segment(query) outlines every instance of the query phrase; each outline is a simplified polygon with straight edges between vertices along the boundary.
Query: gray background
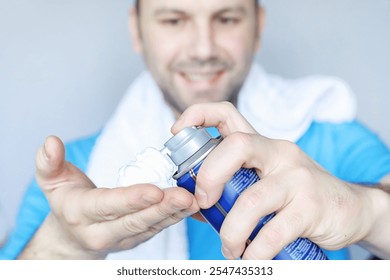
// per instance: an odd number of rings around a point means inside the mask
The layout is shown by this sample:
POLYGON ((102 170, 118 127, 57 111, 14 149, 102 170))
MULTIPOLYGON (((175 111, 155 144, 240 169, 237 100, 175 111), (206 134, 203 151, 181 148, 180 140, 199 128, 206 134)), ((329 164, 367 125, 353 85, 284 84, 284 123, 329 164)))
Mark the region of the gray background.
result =
MULTIPOLYGON (((95 132, 102 126, 114 109, 130 82, 143 67, 142 61, 133 52, 127 29, 128 6, 131 0, 8 0, 0 0, 0 177, 2 182, 0 186, 0 201, 1 227, 12 225, 22 193, 34 174, 34 154, 47 135, 56 134, 66 141, 95 132)), ((390 144, 388 109, 390 102, 390 0, 269 0, 264 2, 267 12, 267 21, 262 50, 257 59, 271 72, 280 74, 286 77, 297 77, 309 74, 322 74, 339 76, 347 82, 356 93, 358 100, 358 117, 390 144)), ((365 252, 355 249, 356 258, 365 257, 365 252)))

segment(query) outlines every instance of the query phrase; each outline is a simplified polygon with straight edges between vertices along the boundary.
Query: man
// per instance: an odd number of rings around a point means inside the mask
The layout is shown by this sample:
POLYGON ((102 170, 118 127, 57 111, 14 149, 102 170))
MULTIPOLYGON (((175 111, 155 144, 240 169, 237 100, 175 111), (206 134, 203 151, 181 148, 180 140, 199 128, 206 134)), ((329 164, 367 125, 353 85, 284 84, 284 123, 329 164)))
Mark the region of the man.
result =
MULTIPOLYGON (((353 98, 345 85, 334 79, 312 78, 290 83, 268 75, 258 66, 252 64, 254 55, 260 46, 259 41, 264 19, 263 9, 254 0, 165 0, 141 0, 130 17, 130 28, 135 50, 144 57, 149 73, 142 74, 132 85, 112 118, 100 134, 66 145, 67 159, 77 165, 81 170, 64 160, 65 150, 58 138, 50 136, 36 155, 37 181, 28 190, 21 208, 17 225, 2 253, 5 258, 82 259, 99 259, 111 256, 121 258, 176 258, 205 259, 222 258, 221 250, 226 258, 273 258, 281 248, 299 236, 308 237, 326 249, 335 250, 363 240, 379 256, 388 257, 382 243, 371 242, 379 235, 372 230, 377 222, 385 225, 377 208, 362 209, 371 201, 387 210, 389 197, 385 192, 373 187, 367 197, 356 193, 366 193, 364 188, 348 184, 330 175, 306 156, 293 142, 335 176, 350 182, 389 183, 390 153, 377 138, 354 120, 353 98), (215 125, 227 138, 227 143, 244 141, 236 147, 257 148, 257 144, 244 137, 228 136, 233 132, 252 133, 258 132, 268 137, 289 140, 287 145, 285 141, 264 139, 263 159, 243 164, 258 168, 262 183, 274 187, 256 188, 242 196, 221 230, 222 246, 220 239, 208 226, 187 217, 215 202, 221 190, 221 178, 213 177, 204 166, 195 197, 181 188, 160 189, 152 184, 137 184, 110 189, 116 185, 117 170, 146 146, 160 147, 170 136, 169 130, 177 117, 191 104, 229 101, 237 106, 251 124, 246 123, 230 106, 211 107, 215 114, 211 117, 201 109, 198 115, 204 120, 192 124, 215 125), (244 243, 256 220, 263 215, 275 211, 280 212, 245 250, 244 243), (217 189, 210 191, 210 182, 216 182, 217 189), (364 213, 363 223, 354 223, 364 213), (247 213, 247 219, 242 219, 239 213, 247 213)), ((228 149, 229 160, 234 164, 243 160, 237 149, 228 149)), ((346 250, 327 252, 330 258, 348 258, 346 250)), ((183 122, 189 126, 188 118, 183 122)))

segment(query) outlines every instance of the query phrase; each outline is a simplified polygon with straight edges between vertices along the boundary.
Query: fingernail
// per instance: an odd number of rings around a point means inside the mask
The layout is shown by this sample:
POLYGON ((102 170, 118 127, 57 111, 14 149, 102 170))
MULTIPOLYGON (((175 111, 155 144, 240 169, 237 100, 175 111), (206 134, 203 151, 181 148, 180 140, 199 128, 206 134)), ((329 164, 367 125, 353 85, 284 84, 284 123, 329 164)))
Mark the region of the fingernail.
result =
POLYGON ((179 127, 181 126, 179 125, 183 122, 182 121, 179 117, 179 119, 177 119, 171 128, 172 133, 173 132, 177 132, 178 129, 176 128, 179 127))
POLYGON ((207 203, 207 196, 206 192, 199 188, 195 188, 195 193, 196 191, 195 195, 198 202, 201 206, 205 206, 207 203))
POLYGON ((233 259, 233 256, 230 250, 223 246, 222 247, 222 254, 223 254, 225 258, 229 259, 233 259))
POLYGON ((46 149, 46 145, 47 139, 46 139, 43 145, 42 150, 44 157, 46 160, 49 160, 49 157, 46 149))
POLYGON ((183 212, 186 214, 184 215, 191 216, 197 213, 199 211, 190 211, 187 210, 183 212))

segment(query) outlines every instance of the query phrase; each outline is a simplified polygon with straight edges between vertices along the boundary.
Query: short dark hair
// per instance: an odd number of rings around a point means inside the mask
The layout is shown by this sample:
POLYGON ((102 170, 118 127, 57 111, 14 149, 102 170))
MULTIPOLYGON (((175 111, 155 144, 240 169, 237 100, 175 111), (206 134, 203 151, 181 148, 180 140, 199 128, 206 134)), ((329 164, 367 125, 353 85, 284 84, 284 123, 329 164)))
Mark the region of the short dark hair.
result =
MULTIPOLYGON (((140 0, 135 0, 135 7, 138 14, 140 10, 140 6, 139 3, 140 5, 140 0)), ((261 2, 259 0, 255 0, 255 4, 257 7, 258 3, 259 2, 261 2)))

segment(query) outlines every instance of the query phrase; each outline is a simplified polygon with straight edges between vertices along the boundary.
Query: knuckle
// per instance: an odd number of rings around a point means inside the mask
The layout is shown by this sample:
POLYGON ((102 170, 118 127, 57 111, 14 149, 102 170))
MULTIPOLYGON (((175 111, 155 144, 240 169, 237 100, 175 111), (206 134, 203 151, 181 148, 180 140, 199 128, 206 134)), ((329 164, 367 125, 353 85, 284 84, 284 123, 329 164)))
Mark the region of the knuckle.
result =
POLYGON ((267 245, 271 251, 279 252, 284 246, 285 237, 282 230, 279 228, 272 226, 273 227, 268 227, 265 229, 260 230, 261 236, 262 240, 263 238, 264 244, 268 244, 267 245))
POLYGON ((288 215, 284 221, 283 221, 286 228, 285 232, 286 231, 297 234, 301 233, 301 229, 304 225, 305 224, 305 220, 304 215, 298 212, 293 212, 288 215))
POLYGON ((61 212, 64 222, 70 226, 75 227, 80 225, 81 223, 82 225, 82 220, 83 220, 78 210, 78 207, 77 209, 72 207, 64 206, 62 213, 61 212))
POLYGON ((223 106, 225 110, 230 112, 236 110, 235 106, 230 102, 228 101, 223 101, 222 103, 221 101, 221 106, 223 106))
POLYGON ((107 244, 102 238, 98 238, 94 237, 95 238, 89 238, 85 240, 85 246, 90 250, 97 252, 105 251, 107 248, 107 244))
POLYGON ((153 236, 161 232, 163 228, 161 226, 157 225, 151 225, 148 229, 147 231, 151 233, 153 236))
POLYGON ((183 210, 183 211, 174 214, 170 217, 172 221, 172 224, 175 224, 179 222, 184 218, 186 217, 188 212, 187 210, 183 210))
MULTIPOLYGON (((147 234, 153 236, 157 234, 162 231, 163 228, 160 223, 152 224, 148 224, 146 223, 142 220, 133 216, 131 217, 126 217, 123 221, 123 226, 127 232, 128 231, 131 235, 143 234, 147 234)), ((171 218, 178 222, 178 221, 182 219, 173 215, 169 218, 171 218)), ((160 215, 166 215, 161 212, 160 215)), ((158 210, 156 211, 160 211, 162 210, 158 210)))
POLYGON ((140 220, 133 216, 127 216, 129 217, 125 217, 122 221, 123 225, 123 228, 127 231, 132 234, 138 234, 147 231, 148 227, 147 225, 146 225, 140 220))
POLYGON ((234 235, 230 233, 231 232, 224 229, 221 229, 220 235, 223 246, 223 247, 228 248, 233 258, 237 258, 240 257, 245 248, 246 239, 244 238, 238 238, 234 235))
POLYGON ((244 193, 239 196, 236 202, 237 206, 243 209, 247 209, 249 211, 257 209, 259 204, 261 200, 261 195, 256 191, 249 188, 250 189, 245 190, 244 193))
POLYGON ((308 191, 309 191, 311 187, 316 185, 311 170, 310 170, 304 166, 297 166, 291 170, 291 181, 294 182, 300 182, 299 186, 297 186, 301 188, 305 188, 305 191, 306 195, 309 195, 308 191))
POLYGON ((220 236, 221 240, 225 247, 232 248, 236 247, 238 242, 238 239, 229 232, 230 231, 224 230, 222 229, 220 232, 220 236))
POLYGON ((276 142, 280 150, 284 152, 283 153, 290 156, 290 158, 294 159, 300 157, 302 153, 301 149, 294 143, 286 140, 276 140, 276 142))
POLYGON ((229 135, 224 139, 225 145, 227 145, 227 149, 238 152, 237 155, 239 155, 242 161, 243 160, 247 160, 252 157, 253 151, 254 142, 253 135, 247 133, 241 132, 233 132, 233 133, 229 135))
POLYGON ((199 105, 201 104, 194 104, 190 105, 183 113, 182 116, 186 116, 187 117, 188 115, 191 116, 191 114, 197 113, 201 108, 199 105))
POLYGON ((103 220, 107 221, 114 220, 118 218, 119 217, 111 212, 106 211, 106 210, 100 208, 96 210, 97 215, 103 220))
POLYGON ((89 249, 90 250, 98 252, 100 251, 104 251, 108 248, 109 244, 107 237, 101 234, 97 231, 93 229, 88 229, 90 230, 85 231, 81 237, 83 241, 85 247, 89 249))
POLYGON ((111 206, 107 204, 107 197, 109 194, 109 190, 101 188, 100 189, 96 189, 97 194, 94 205, 94 213, 103 220, 107 221, 116 219, 117 217, 118 216, 113 213, 113 210, 111 206))
MULTIPOLYGON (((169 217, 169 212, 171 211, 170 207, 172 207, 172 204, 162 204, 155 208, 155 215, 159 216, 161 220, 166 218, 169 217)), ((176 200, 172 200, 168 202, 171 203, 173 203, 171 202, 178 204, 178 201, 176 200)))
POLYGON ((237 131, 238 132, 234 132, 226 137, 226 139, 228 139, 230 146, 231 144, 234 148, 235 147, 241 148, 248 147, 250 143, 251 145, 252 139, 251 135, 250 135, 246 133, 237 131))
POLYGON ((221 178, 218 178, 213 170, 201 166, 197 175, 196 183, 196 187, 201 186, 204 188, 204 186, 214 186, 218 184, 221 184, 220 179, 221 178))
POLYGON ((246 249, 243 255, 243 259, 246 260, 255 260, 262 259, 257 252, 254 252, 256 251, 250 249, 249 247, 247 250, 246 249))

